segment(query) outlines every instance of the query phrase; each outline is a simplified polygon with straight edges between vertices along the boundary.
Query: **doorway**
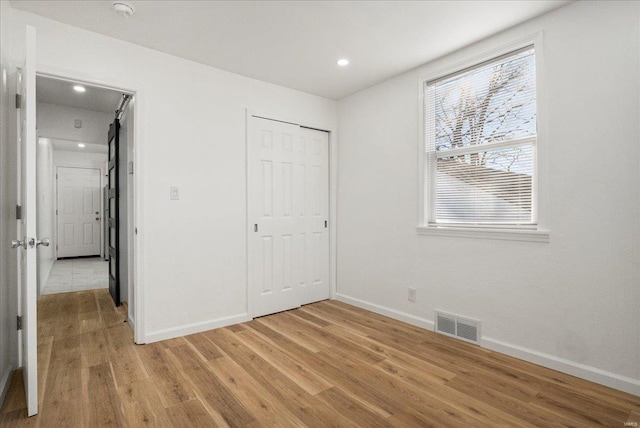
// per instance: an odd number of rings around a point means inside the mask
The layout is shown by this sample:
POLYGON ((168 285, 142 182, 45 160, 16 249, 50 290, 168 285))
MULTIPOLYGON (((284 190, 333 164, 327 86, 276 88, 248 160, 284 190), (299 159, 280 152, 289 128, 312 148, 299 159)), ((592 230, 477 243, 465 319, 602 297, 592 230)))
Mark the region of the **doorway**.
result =
POLYGON ((330 297, 329 258, 329 133, 284 122, 251 116, 248 141, 249 249, 249 298, 252 318, 294 308, 330 297))
POLYGON ((56 242, 57 258, 90 257, 88 256, 99 257, 101 250, 101 200, 100 196, 101 188, 101 170, 93 168, 71 167, 62 167, 58 166, 56 174, 57 196, 57 238, 56 242))
POLYGON ((39 138, 37 162, 38 190, 37 207, 39 235, 51 236, 51 247, 38 251, 39 268, 38 289, 40 294, 45 294, 109 288, 110 273, 122 288, 113 304, 125 303, 126 319, 134 319, 133 286, 133 238, 130 233, 134 228, 128 225, 133 223, 133 178, 128 164, 133 163, 133 113, 129 111, 131 103, 122 104, 123 97, 131 102, 132 95, 126 92, 57 77, 37 75, 37 133, 39 138), (115 180, 109 177, 109 133, 110 125, 116 121, 116 114, 124 125, 120 130, 123 135, 117 171, 124 172, 115 180), (103 199, 103 189, 119 181, 120 185, 116 216, 111 209, 112 220, 109 220, 109 207, 103 199), (119 245, 106 245, 115 232, 119 245), (120 256, 121 263, 112 263, 110 259, 120 256), (108 266, 116 267, 112 273, 108 266))

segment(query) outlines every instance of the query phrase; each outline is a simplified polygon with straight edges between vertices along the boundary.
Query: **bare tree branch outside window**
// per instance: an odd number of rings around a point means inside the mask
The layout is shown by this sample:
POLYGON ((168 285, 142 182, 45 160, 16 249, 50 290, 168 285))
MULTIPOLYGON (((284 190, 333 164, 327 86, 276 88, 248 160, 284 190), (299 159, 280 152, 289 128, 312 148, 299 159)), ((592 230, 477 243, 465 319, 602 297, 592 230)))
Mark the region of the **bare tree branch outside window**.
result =
POLYGON ((532 49, 517 53, 510 57, 430 85, 432 96, 430 100, 432 143, 430 150, 435 150, 437 162, 438 188, 436 196, 438 216, 454 221, 488 222, 492 221, 519 222, 526 217, 531 219, 533 162, 535 154, 531 141, 519 144, 520 139, 536 136, 536 103, 535 54, 532 49))

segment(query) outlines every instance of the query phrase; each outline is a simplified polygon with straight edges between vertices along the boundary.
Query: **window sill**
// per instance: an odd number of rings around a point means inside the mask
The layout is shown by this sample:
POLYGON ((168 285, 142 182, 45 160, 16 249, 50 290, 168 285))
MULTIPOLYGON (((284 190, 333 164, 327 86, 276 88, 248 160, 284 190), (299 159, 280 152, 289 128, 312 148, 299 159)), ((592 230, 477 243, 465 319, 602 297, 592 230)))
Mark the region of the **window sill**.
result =
POLYGON ((465 238, 486 239, 535 242, 546 243, 550 242, 550 232, 543 230, 511 229, 495 229, 481 228, 436 226, 417 226, 417 235, 445 236, 465 238))

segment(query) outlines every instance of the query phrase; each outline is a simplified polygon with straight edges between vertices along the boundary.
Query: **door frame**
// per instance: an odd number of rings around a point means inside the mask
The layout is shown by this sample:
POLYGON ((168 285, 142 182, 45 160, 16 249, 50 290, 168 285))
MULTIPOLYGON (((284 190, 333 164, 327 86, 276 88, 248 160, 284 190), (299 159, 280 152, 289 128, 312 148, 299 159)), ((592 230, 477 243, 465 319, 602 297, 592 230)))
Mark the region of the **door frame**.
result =
POLYGON ((145 233, 146 215, 144 208, 144 185, 146 142, 144 138, 146 134, 145 103, 143 84, 136 81, 125 81, 106 75, 88 74, 40 63, 36 64, 36 76, 75 82, 117 91, 134 96, 133 109, 134 116, 133 121, 134 132, 133 137, 134 156, 133 163, 134 172, 133 177, 134 202, 132 207, 133 211, 133 223, 131 230, 137 230, 132 239, 133 245, 134 283, 130 290, 134 295, 134 319, 127 317, 133 328, 134 334, 134 342, 138 344, 146 343, 145 324, 145 307, 146 275, 148 263, 145 250, 148 246, 148 237, 145 233))
POLYGON ((310 123, 309 119, 292 117, 288 115, 249 109, 245 110, 245 146, 246 186, 245 190, 246 206, 246 215, 245 219, 246 229, 246 250, 245 254, 246 266, 246 288, 247 304, 246 309, 248 317, 252 317, 253 310, 251 298, 252 294, 250 279, 252 273, 249 255, 250 241, 253 231, 250 215, 253 207, 250 195, 252 179, 252 171, 250 167, 250 155, 251 120, 254 116, 264 119, 294 124, 302 127, 309 128, 328 133, 329 142, 328 146, 329 190, 329 271, 330 299, 335 301, 337 293, 337 193, 337 132, 335 128, 335 124, 329 127, 324 124, 318 124, 310 123))
MULTIPOLYGON (((100 167, 84 166, 60 164, 53 163, 53 169, 55 183, 53 195, 54 201, 54 209, 57 213, 59 210, 58 198, 59 194, 58 183, 58 168, 92 169, 99 170, 100 176, 100 218, 101 216, 100 225, 100 258, 103 254, 104 235, 103 230, 104 219, 102 216, 103 207, 102 190, 104 183, 104 168, 100 167)), ((58 251, 59 228, 58 217, 56 213, 55 218, 55 225, 52 240, 52 244, 55 244, 54 253, 54 260, 59 260, 58 251)))

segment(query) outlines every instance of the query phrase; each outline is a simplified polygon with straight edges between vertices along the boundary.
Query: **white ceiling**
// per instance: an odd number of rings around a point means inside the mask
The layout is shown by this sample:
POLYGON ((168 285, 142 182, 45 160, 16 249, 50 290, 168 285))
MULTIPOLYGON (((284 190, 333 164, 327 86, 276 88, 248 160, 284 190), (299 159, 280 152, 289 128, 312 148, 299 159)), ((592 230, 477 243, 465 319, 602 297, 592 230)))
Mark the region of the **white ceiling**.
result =
POLYGON ((118 107, 122 97, 122 93, 115 91, 102 88, 84 85, 86 92, 82 93, 72 90, 75 83, 67 81, 38 76, 36 80, 36 97, 38 102, 48 103, 77 108, 115 114, 115 111, 118 107))
POLYGON ((133 17, 124 19, 113 12, 110 0, 88 1, 42 1, 10 0, 13 7, 109 36, 254 78, 330 98, 339 99, 512 26, 567 4, 568 0, 500 1, 140 1, 131 1, 137 10, 133 17), (352 63, 344 69, 336 66, 336 59, 347 57, 352 63))
POLYGON ((83 143, 86 145, 83 147, 78 147, 78 141, 75 141, 60 139, 40 138, 40 141, 47 140, 51 143, 54 150, 65 151, 72 151, 86 153, 97 153, 108 154, 108 148, 106 144, 99 144, 83 143))

